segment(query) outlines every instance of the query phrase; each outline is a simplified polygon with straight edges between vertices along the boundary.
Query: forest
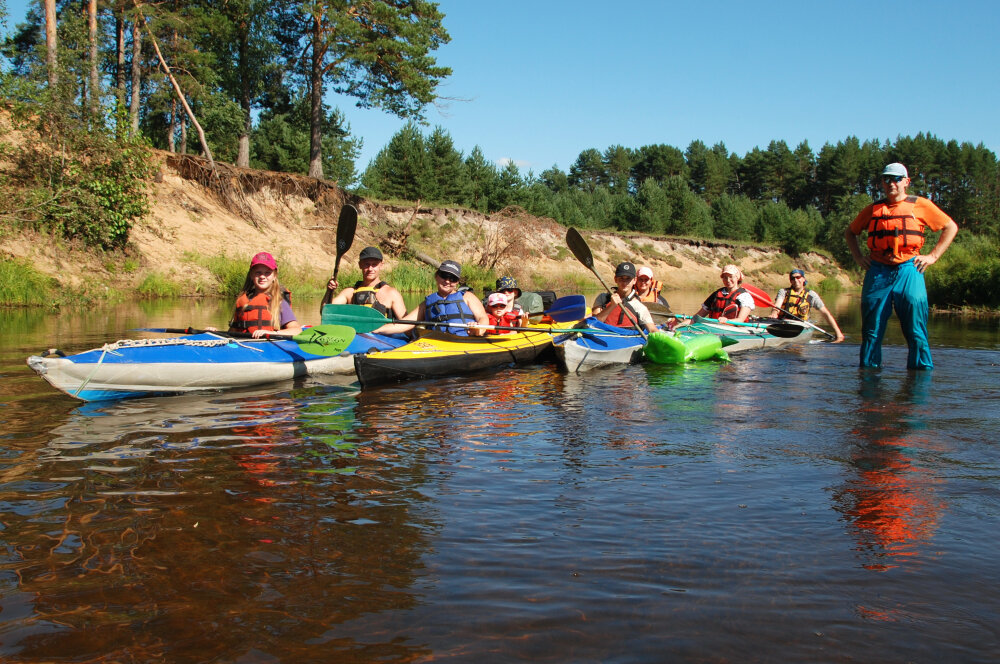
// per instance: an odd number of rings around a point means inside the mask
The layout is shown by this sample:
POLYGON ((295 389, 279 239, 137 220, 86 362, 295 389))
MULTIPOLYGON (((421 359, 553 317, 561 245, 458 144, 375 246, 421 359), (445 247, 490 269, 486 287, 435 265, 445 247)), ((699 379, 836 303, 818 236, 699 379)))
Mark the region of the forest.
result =
POLYGON ((901 161, 910 169, 911 193, 929 197, 956 220, 961 230, 955 244, 927 278, 932 300, 951 306, 998 307, 995 283, 1000 274, 1000 166, 994 153, 983 146, 942 139, 929 133, 880 139, 849 136, 816 149, 804 142, 792 147, 779 138, 741 155, 696 139, 684 148, 668 145, 586 147, 565 172, 555 165, 537 174, 488 161, 479 147, 455 146, 445 127, 426 127, 423 110, 438 97, 438 85, 452 73, 437 63, 432 52, 451 39, 436 3, 417 0, 334 1, 330 0, 168 0, 154 5, 134 0, 42 0, 32 6, 24 22, 10 27, 3 42, 0 101, 15 129, 34 131, 41 139, 26 146, 0 142, 13 168, 2 174, 3 224, 55 231, 108 249, 124 245, 131 224, 146 212, 145 183, 149 177, 148 148, 203 155, 208 161, 326 178, 371 198, 467 207, 490 213, 513 205, 568 226, 685 237, 747 241, 777 246, 792 255, 819 248, 849 268, 853 266, 842 233, 860 209, 882 194, 877 176, 886 162, 901 161), (323 103, 328 90, 352 97, 361 108, 376 108, 409 121, 367 165, 356 164, 363 137, 353 136, 344 112, 323 103))

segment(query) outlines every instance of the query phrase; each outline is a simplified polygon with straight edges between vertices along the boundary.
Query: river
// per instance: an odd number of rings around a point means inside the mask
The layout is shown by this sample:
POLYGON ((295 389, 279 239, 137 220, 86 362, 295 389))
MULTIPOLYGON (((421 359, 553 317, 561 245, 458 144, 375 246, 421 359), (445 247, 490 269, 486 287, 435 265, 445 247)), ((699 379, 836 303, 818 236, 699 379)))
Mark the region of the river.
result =
MULTIPOLYGON (((1000 575, 1000 464, 994 442, 1000 427, 1000 335, 996 321, 933 317, 934 372, 909 374, 897 321, 891 321, 882 371, 859 371, 857 297, 841 296, 832 305, 849 340, 843 344, 813 343, 738 355, 729 364, 640 365, 576 376, 544 364, 467 377, 407 383, 361 392, 355 384, 302 380, 250 390, 84 405, 53 390, 24 365, 25 357, 52 346, 75 352, 131 335, 130 328, 220 324, 228 305, 213 301, 132 303, 58 315, 0 309, 0 660, 7 662, 748 662, 995 662, 1000 655, 1000 600, 993 584, 1000 575)), ((675 310, 693 312, 701 295, 671 295, 675 310)))

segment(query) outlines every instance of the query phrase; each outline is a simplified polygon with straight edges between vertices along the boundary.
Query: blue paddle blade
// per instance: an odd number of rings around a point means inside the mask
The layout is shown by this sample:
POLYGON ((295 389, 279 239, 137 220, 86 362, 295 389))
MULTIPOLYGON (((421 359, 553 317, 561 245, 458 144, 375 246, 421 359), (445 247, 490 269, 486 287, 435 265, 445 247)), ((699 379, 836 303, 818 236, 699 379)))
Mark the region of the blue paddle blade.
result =
POLYGON ((582 295, 570 295, 556 299, 552 304, 548 310, 542 312, 542 315, 546 315, 556 322, 569 322, 579 320, 586 316, 586 298, 582 295))

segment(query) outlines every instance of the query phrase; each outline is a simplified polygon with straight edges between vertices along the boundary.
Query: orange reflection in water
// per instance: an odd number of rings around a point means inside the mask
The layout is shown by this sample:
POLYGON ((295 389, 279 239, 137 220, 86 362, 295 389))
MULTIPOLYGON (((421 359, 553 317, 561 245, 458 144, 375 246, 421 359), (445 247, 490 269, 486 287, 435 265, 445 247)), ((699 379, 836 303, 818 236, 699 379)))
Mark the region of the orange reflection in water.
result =
POLYGON ((917 559, 924 545, 933 538, 943 513, 943 503, 936 498, 936 488, 941 482, 930 469, 920 465, 920 454, 935 448, 934 442, 924 435, 927 393, 931 376, 927 374, 908 375, 897 394, 885 394, 880 376, 871 372, 862 374, 860 405, 855 412, 860 425, 852 432, 859 439, 850 456, 850 463, 857 472, 834 496, 838 509, 851 523, 860 550, 869 558, 863 567, 880 572, 896 567, 902 558, 917 559))

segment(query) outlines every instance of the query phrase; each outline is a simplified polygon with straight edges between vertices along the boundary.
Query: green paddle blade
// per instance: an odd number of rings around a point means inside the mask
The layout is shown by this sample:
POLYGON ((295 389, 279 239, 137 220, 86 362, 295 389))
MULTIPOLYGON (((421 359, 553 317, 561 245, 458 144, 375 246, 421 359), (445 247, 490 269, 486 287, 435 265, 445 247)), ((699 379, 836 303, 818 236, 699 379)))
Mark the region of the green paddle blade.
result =
POLYGON ((370 307, 350 304, 328 304, 323 306, 322 315, 322 325, 328 324, 349 326, 359 333, 370 332, 390 322, 384 315, 370 307))
POLYGON ((291 338, 305 352, 316 355, 327 356, 339 355, 350 345, 356 334, 353 328, 341 325, 322 325, 310 328, 291 338))

